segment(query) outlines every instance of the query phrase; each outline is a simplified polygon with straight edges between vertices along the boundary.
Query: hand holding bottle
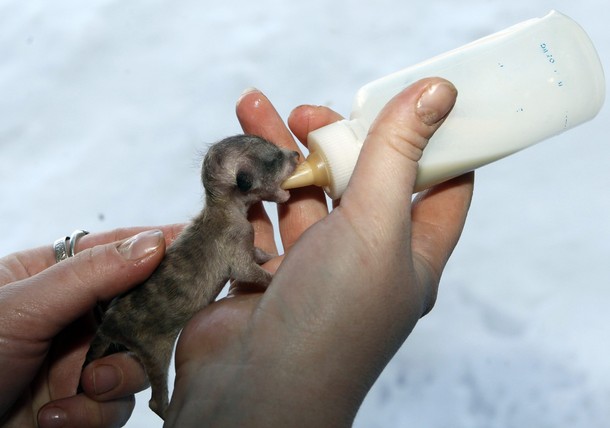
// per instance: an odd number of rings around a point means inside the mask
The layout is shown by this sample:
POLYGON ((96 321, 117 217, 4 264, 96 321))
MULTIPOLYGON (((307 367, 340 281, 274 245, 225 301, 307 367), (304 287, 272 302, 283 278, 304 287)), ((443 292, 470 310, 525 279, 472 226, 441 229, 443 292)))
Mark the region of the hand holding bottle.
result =
MULTIPOLYGON (((177 345, 175 386, 166 426, 199 426, 202 421, 218 426, 346 426, 352 421, 363 398, 383 368, 405 340, 420 317, 434 305, 440 274, 460 235, 472 194, 472 175, 467 175, 424 192, 412 203, 412 191, 422 151, 455 102, 456 89, 443 79, 424 79, 399 94, 381 111, 365 142, 351 182, 336 209, 327 215, 322 192, 314 188, 296 190, 280 214, 280 232, 288 255, 271 261, 266 267, 273 271, 279 263, 273 282, 264 294, 246 293, 236 284, 231 297, 202 310, 185 328, 177 345)), ((292 150, 297 146, 268 100, 256 90, 241 97, 237 113, 246 132, 258 134, 292 150)), ((288 121, 293 132, 303 142, 310 131, 341 118, 328 108, 303 106, 295 110, 288 121)), ((256 212, 257 246, 273 252, 273 234, 261 211, 256 212)))
POLYGON ((312 185, 322 186, 332 199, 340 198, 346 188, 364 140, 377 114, 392 97, 411 83, 426 76, 440 76, 451 81, 460 91, 459 99, 443 127, 434 136, 420 160, 415 189, 419 191, 502 158, 592 119, 601 110, 605 97, 605 78, 600 60, 590 39, 581 27, 565 15, 552 10, 546 17, 529 20, 365 85, 356 93, 350 120, 342 120, 313 131, 307 136, 310 153, 308 158, 282 186, 287 189, 312 185))

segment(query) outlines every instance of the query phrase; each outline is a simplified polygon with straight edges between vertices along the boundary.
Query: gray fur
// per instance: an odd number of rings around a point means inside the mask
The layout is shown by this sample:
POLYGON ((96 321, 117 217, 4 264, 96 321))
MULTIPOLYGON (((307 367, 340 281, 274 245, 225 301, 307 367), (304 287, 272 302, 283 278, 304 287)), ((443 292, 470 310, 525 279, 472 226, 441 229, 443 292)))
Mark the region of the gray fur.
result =
POLYGON ((163 261, 147 281, 114 300, 105 314, 90 347, 85 364, 123 348, 132 352, 142 363, 152 387, 152 396, 149 407, 163 419, 168 405, 167 377, 174 343, 181 329, 195 313, 212 302, 229 279, 252 283, 266 288, 273 276, 258 265, 272 257, 253 245, 254 231, 247 219, 248 208, 254 203, 265 200, 283 203, 289 198, 289 193, 279 186, 295 169, 298 153, 281 149, 257 136, 239 135, 225 139, 211 147, 203 162, 202 179, 206 195, 206 206, 169 248, 163 261))

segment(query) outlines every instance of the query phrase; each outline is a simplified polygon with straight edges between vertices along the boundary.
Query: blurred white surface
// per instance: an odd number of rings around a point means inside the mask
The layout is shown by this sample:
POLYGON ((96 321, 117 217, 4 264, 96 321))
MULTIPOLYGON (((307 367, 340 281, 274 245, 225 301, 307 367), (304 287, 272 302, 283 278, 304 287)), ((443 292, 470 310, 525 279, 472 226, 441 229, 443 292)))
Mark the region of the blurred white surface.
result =
MULTIPOLYGON (((80 226, 95 232, 130 225, 152 225, 185 221, 200 209, 199 157, 206 144, 240 131, 234 115, 234 103, 243 89, 255 85, 269 96, 284 118, 298 103, 326 104, 347 116, 355 89, 372 80, 554 8, 577 20, 594 40, 607 72, 610 68, 610 34, 606 29, 610 5, 604 0, 576 1, 422 1, 330 2, 229 1, 213 4, 195 1, 58 0, 54 2, 0 0, 0 199, 2 203, 0 254, 48 243, 80 226)), ((609 109, 607 105, 594 121, 479 171, 468 225, 444 276, 436 308, 418 326, 369 394, 356 420, 355 427, 605 427, 610 419, 610 272, 610 172, 609 109)), ((162 422, 147 409, 149 390, 138 395, 138 405, 128 427, 157 427, 162 422)))

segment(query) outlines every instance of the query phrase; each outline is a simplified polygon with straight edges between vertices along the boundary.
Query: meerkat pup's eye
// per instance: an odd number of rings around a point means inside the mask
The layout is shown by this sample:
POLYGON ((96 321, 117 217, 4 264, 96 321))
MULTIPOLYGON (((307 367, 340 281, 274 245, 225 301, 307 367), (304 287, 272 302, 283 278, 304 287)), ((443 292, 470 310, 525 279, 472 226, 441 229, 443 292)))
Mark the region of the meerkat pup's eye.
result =
POLYGON ((239 190, 243 192, 247 192, 248 191, 252 188, 253 184, 253 178, 252 174, 246 171, 240 170, 237 174, 236 179, 236 183, 239 190))

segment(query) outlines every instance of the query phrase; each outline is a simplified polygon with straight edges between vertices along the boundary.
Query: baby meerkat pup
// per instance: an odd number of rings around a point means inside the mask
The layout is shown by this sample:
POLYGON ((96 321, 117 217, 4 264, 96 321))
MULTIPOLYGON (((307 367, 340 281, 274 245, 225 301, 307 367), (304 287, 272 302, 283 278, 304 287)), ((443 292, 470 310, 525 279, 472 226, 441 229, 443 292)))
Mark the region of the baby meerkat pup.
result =
POLYGON ((227 138, 213 145, 205 156, 202 171, 202 180, 205 190, 206 202, 202 211, 184 230, 166 252, 165 258, 147 281, 113 300, 105 313, 87 354, 85 364, 123 348, 131 351, 142 363, 152 388, 152 396, 149 407, 163 419, 168 405, 167 377, 174 343, 180 331, 192 316, 215 299, 229 279, 267 286, 273 276, 258 265, 269 260, 272 256, 253 246, 254 231, 247 218, 248 209, 253 204, 262 200, 284 203, 289 199, 289 192, 279 187, 295 168, 299 153, 282 149, 259 137, 247 135, 240 135, 227 138))

